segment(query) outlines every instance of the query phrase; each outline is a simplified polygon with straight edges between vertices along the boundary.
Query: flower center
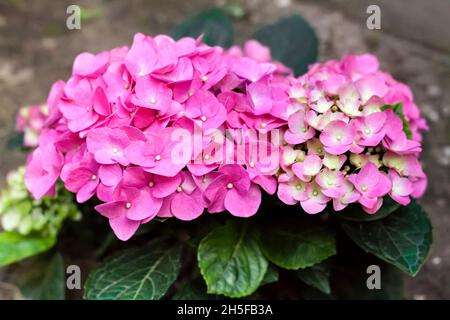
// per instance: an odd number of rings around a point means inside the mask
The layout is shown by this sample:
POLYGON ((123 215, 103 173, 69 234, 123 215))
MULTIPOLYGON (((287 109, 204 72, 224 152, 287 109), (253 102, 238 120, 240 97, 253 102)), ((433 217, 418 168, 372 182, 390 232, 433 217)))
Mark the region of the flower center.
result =
POLYGON ((119 150, 117 150, 119 149, 115 147, 112 149, 112 153, 115 154, 117 154, 119 150))
POLYGON ((151 97, 150 99, 150 103, 153 104, 155 104, 157 101, 155 97, 151 97))
POLYGON ((127 209, 130 209, 132 205, 130 202, 128 202, 125 204, 125 208, 127 209))
POLYGON ((364 130, 365 134, 370 134, 371 130, 369 128, 365 128, 364 130))
POLYGON ((182 190, 183 190, 181 186, 178 186, 176 190, 178 193, 182 192, 182 190))
POLYGON ((91 178, 91 180, 96 180, 97 178, 97 176, 96 175, 92 175, 91 178))
POLYGON ((342 139, 342 135, 341 134, 337 134, 336 136, 336 140, 339 141, 343 140, 342 139))
POLYGON ((297 184, 296 187, 297 190, 301 190, 302 189, 302 185, 301 184, 297 184))
POLYGON ((201 80, 204 82, 206 82, 208 79, 209 78, 205 75, 201 77, 201 80))
POLYGON ((334 182, 330 180, 329 181, 328 179, 327 184, 330 186, 334 185, 334 182))
POLYGON ((156 155, 155 158, 155 160, 159 161, 161 158, 161 156, 160 155, 156 155))
POLYGON ((228 189, 232 189, 234 187, 232 183, 228 183, 227 186, 228 189))
POLYGON ((319 194, 317 190, 314 190, 312 194, 314 197, 318 196, 318 194, 319 194))
POLYGON ((204 156, 204 160, 209 160, 210 159, 210 155, 209 154, 205 154, 204 156))
POLYGON ((367 188, 364 184, 361 188, 361 189, 363 192, 367 191, 367 188))
POLYGON ((200 120, 201 118, 201 121, 205 122, 207 119, 207 117, 203 115, 204 116, 201 116, 200 120))
POLYGON ((142 71, 141 71, 137 74, 141 77, 145 76, 145 73, 142 71))
POLYGON ((267 127, 267 123, 263 122, 261 124, 262 129, 263 128, 267 127))
POLYGON ((253 168, 255 167, 255 164, 252 160, 249 164, 250 167, 253 168))
POLYGON ((152 181, 151 180, 148 184, 149 187, 153 187, 154 186, 154 182, 152 181))

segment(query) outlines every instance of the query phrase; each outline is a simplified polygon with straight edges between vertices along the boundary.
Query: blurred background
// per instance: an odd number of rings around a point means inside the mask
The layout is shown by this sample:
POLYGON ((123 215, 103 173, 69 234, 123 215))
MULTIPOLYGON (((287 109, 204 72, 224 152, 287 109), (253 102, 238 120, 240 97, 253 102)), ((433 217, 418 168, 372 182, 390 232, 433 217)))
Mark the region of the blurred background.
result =
MULTIPOLYGON (((423 165, 429 178, 427 193, 420 201, 431 217, 434 228, 434 243, 428 261, 415 279, 406 278, 407 297, 411 299, 450 299, 450 130, 450 33, 447 28, 450 17, 450 1, 446 0, 368 0, 325 0, 321 1, 305 0, 223 0, 219 1, 205 0, 178 1, 174 0, 89 0, 63 1, 0 0, 0 187, 4 186, 5 174, 25 162, 25 156, 19 151, 8 150, 6 144, 14 129, 15 115, 20 106, 45 102, 51 84, 59 79, 68 79, 75 56, 82 51, 96 52, 124 45, 130 45, 133 35, 138 31, 148 34, 169 33, 175 25, 189 16, 211 6, 225 6, 235 18, 235 40, 240 44, 260 26, 276 20, 280 17, 296 13, 303 15, 315 29, 320 41, 320 60, 339 59, 345 54, 371 52, 379 57, 382 68, 410 86, 414 93, 415 99, 429 123, 430 129, 424 139, 423 165), (72 3, 82 8, 81 30, 68 30, 66 26, 66 9, 72 3), (367 6, 377 4, 381 10, 381 30, 369 30, 366 26, 367 6)), ((0 270, 0 299, 2 296, 2 275, 0 270)))

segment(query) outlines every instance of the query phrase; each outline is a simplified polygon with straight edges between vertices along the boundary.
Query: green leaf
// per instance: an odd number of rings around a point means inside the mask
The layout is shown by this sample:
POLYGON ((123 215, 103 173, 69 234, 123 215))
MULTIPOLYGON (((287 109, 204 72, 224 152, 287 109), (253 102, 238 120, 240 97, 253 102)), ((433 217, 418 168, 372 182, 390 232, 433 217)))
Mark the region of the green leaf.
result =
POLYGON ((265 232, 260 241, 262 250, 267 258, 277 266, 287 269, 296 269, 310 267, 336 254, 335 241, 335 236, 333 232, 322 223, 316 223, 303 219, 286 219, 282 222, 274 223, 270 226, 266 226, 266 228, 270 227, 270 232, 265 232))
POLYGON ((401 118, 403 125, 403 130, 408 139, 410 139, 412 138, 412 134, 409 123, 406 119, 403 112, 403 106, 401 102, 396 104, 390 105, 386 105, 381 108, 383 110, 392 109, 396 115, 397 115, 401 118))
POLYGON ((269 266, 263 279, 261 282, 260 286, 271 283, 276 282, 279 280, 279 273, 276 268, 272 265, 269 265, 269 266))
POLYGON ((229 297, 241 297, 249 295, 258 288, 266 273, 268 264, 261 251, 256 240, 250 232, 248 224, 229 220, 226 225, 215 229, 206 236, 200 243, 198 250, 198 262, 201 273, 206 282, 208 290, 207 292, 211 294, 222 294, 229 297))
POLYGON ((181 245, 177 244, 170 246, 159 242, 149 246, 145 246, 140 248, 128 249, 108 259, 97 269, 90 274, 85 286, 85 299, 102 300, 155 300, 161 298, 176 279, 180 270, 181 245))
POLYGON ((267 25, 258 30, 251 38, 256 39, 271 49, 272 58, 281 62, 292 69, 297 76, 306 72, 309 65, 317 61, 318 53, 318 41, 314 30, 304 18, 298 15, 291 15, 293 16, 283 18, 272 24, 267 25))
POLYGON ((335 259, 331 274, 331 289, 333 297, 338 299, 365 300, 381 300, 404 299, 403 275, 402 271, 388 263, 362 250, 349 239, 340 239, 338 249, 339 253, 335 259), (369 289, 366 282, 375 274, 368 272, 368 266, 379 266, 380 274, 379 272, 381 289, 369 289))
POLYGON ((61 254, 57 253, 50 257, 46 256, 42 256, 36 257, 36 260, 26 269, 26 273, 22 273, 20 279, 20 286, 22 294, 27 298, 37 300, 65 300, 65 275, 64 262, 61 254))
POLYGON ((174 300, 207 300, 214 299, 218 296, 212 295, 208 295, 206 292, 206 287, 204 282, 202 278, 198 278, 193 280, 189 283, 184 283, 174 295, 172 298, 174 300))
POLYGON ((204 34, 203 41, 210 46, 221 46, 226 48, 231 46, 233 43, 233 34, 234 32, 232 22, 225 12, 221 9, 217 8, 211 8, 187 19, 187 20, 176 26, 171 35, 176 39, 179 39, 183 37, 193 37, 195 38, 199 36, 203 33, 204 34))
POLYGON ((24 147, 23 142, 24 144, 24 135, 25 134, 21 133, 14 132, 9 138, 7 142, 7 148, 11 150, 16 149, 22 148, 24 147))
POLYGON ((14 232, 4 232, 0 234, 0 267, 13 263, 37 254, 45 251, 52 247, 55 243, 56 239, 55 237, 24 236, 18 233, 14 232))
POLYGON ((386 217, 396 210, 402 206, 396 202, 387 195, 383 200, 383 204, 381 208, 374 214, 369 214, 365 212, 362 208, 360 204, 351 204, 341 212, 333 213, 335 216, 346 220, 363 222, 364 221, 373 221, 381 219, 386 217))
POLYGON ((313 287, 326 294, 330 294, 330 272, 331 267, 330 262, 326 261, 319 264, 314 265, 314 266, 296 271, 296 276, 305 283, 313 287))
POLYGON ((358 222, 342 221, 341 225, 343 229, 352 240, 363 249, 396 266, 411 276, 415 276, 425 261, 432 242, 432 229, 430 221, 421 206, 413 202, 408 206, 402 207, 384 219, 370 222, 358 222))

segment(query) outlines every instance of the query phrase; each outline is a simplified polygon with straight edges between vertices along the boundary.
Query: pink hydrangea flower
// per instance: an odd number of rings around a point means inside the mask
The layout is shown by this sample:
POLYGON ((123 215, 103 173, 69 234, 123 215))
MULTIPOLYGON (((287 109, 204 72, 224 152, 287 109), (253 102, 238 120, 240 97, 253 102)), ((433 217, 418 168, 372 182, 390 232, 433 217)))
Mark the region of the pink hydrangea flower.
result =
POLYGON ((387 175, 379 171, 373 163, 369 162, 356 174, 349 175, 349 179, 360 193, 361 194, 359 201, 368 213, 373 213, 377 211, 381 205, 381 198, 391 190, 392 184, 387 175))
POLYGON ((320 140, 323 145, 325 149, 328 153, 337 155, 345 152, 350 149, 355 137, 355 132, 353 128, 349 125, 343 121, 336 120, 338 121, 333 121, 328 124, 320 135, 320 140))
POLYGON ((37 148, 33 152, 28 158, 27 162, 25 178, 25 184, 30 192, 31 192, 36 199, 40 199, 45 195, 53 193, 54 187, 63 166, 63 155, 57 150, 53 144, 48 143, 37 148))
POLYGON ((254 215, 258 210, 261 200, 261 193, 258 187, 251 182, 247 172, 240 165, 225 165, 219 169, 220 175, 216 177, 206 189, 204 192, 205 197, 208 202, 208 211, 212 213, 227 210, 233 215, 240 217, 248 217, 254 215))
POLYGON ((343 210, 348 204, 359 202, 367 213, 375 213, 382 204, 382 197, 388 195, 402 205, 408 204, 411 197, 420 197, 425 191, 427 180, 418 159, 421 151, 421 132, 426 126, 409 88, 380 70, 378 60, 373 55, 347 56, 340 60, 314 64, 305 75, 294 79, 291 70, 271 59, 270 50, 254 40, 248 41, 243 50, 237 46, 227 50, 202 44, 202 39, 184 38, 177 41, 165 35, 152 37, 139 33, 134 36, 131 47, 120 47, 97 54, 81 53, 75 58, 71 77, 66 81, 57 81, 52 87, 47 100, 48 112, 35 108, 19 115, 17 129, 25 132, 26 145, 37 147, 28 158, 25 183, 36 199, 51 194, 59 177, 66 188, 75 193, 78 202, 86 201, 95 195, 102 203, 95 209, 106 217, 118 238, 128 240, 141 225, 158 216, 189 220, 197 219, 206 210, 210 213, 226 211, 237 217, 250 217, 258 211, 261 201, 261 189, 289 205, 299 204, 299 209, 311 214, 320 213, 331 200, 335 211, 343 210), (411 140, 406 136, 402 118, 387 106, 402 103, 404 115, 412 133, 411 140), (265 138, 270 138, 272 143, 264 144, 265 138))

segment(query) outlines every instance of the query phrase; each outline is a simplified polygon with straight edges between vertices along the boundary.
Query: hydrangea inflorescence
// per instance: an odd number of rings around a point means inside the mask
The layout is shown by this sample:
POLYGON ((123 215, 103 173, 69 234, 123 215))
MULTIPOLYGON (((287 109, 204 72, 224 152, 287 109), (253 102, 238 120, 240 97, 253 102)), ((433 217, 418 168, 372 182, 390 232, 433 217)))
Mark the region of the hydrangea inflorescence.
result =
POLYGON ((229 211, 233 216, 248 217, 257 212, 261 202, 261 189, 270 194, 276 194, 286 204, 300 204, 307 213, 320 213, 331 200, 336 211, 353 202, 359 202, 367 212, 374 213, 380 208, 383 196, 388 194, 396 201, 404 205, 424 192, 426 178, 418 161, 420 150, 420 130, 426 127, 407 87, 379 70, 377 59, 370 55, 348 56, 340 62, 335 61, 314 65, 306 75, 295 79, 288 68, 272 60, 268 49, 255 41, 248 41, 243 48, 233 47, 228 50, 203 44, 201 39, 183 38, 177 41, 163 35, 152 37, 137 33, 130 48, 123 47, 96 54, 82 53, 75 60, 71 77, 67 82, 59 81, 54 84, 47 99, 48 115, 41 133, 39 145, 29 157, 25 181, 28 188, 37 199, 53 193, 55 183, 60 178, 68 190, 77 194, 77 202, 84 202, 95 195, 104 203, 96 206, 96 210, 106 217, 118 238, 128 240, 141 225, 157 217, 175 217, 182 220, 193 220, 206 210, 210 213, 229 211))

